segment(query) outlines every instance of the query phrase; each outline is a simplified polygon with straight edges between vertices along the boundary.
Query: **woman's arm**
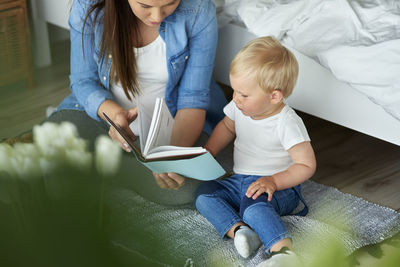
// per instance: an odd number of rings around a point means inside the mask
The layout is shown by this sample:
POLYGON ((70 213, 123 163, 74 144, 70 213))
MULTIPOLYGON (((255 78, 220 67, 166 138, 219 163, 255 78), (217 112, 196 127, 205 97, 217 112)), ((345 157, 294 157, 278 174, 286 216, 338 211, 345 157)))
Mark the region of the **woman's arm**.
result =
POLYGON ((188 147, 193 146, 199 137, 202 131, 205 119, 206 111, 201 109, 180 109, 176 114, 174 121, 174 125, 172 134, 171 139, 171 145, 182 146, 186 146, 188 147))
POLYGON ((212 90, 211 83, 218 37, 218 30, 215 12, 215 7, 211 1, 198 1, 199 8, 198 13, 185 20, 190 21, 191 26, 186 28, 185 33, 180 30, 176 33, 186 34, 188 49, 185 59, 185 64, 179 64, 178 68, 183 67, 182 71, 179 71, 180 75, 176 77, 179 83, 176 105, 176 110, 187 109, 201 109, 206 110, 210 109, 212 90))
MULTIPOLYGON (((177 110, 173 132, 171 139, 171 143, 175 145, 193 146, 201 133, 205 120, 206 109, 210 102, 210 83, 212 76, 217 40, 218 29, 215 13, 215 6, 210 2, 204 2, 207 6, 202 6, 202 10, 200 14, 196 16, 196 20, 187 36, 191 39, 188 41, 190 54, 179 83, 179 92, 176 106, 177 110)), ((161 188, 174 189, 178 189, 185 183, 185 178, 174 173, 167 173, 157 174, 153 173, 157 183, 161 188)))
MULTIPOLYGON (((92 16, 88 17, 84 32, 83 31, 83 22, 91 3, 87 1, 78 1, 78 0, 73 3, 69 19, 71 46, 70 65, 70 87, 73 94, 89 116, 94 119, 100 121, 98 114, 99 107, 105 100, 113 98, 111 93, 102 86, 100 81, 98 69, 98 62, 95 58, 96 49, 93 43, 96 38, 95 26, 93 25, 92 16)), ((105 77, 105 83, 107 83, 109 77, 105 77)))
MULTIPOLYGON (((109 78, 108 74, 100 80, 99 71, 99 62, 96 58, 100 56, 97 51, 95 41, 100 38, 97 34, 101 34, 95 30, 93 18, 95 11, 88 17, 83 32, 83 23, 90 6, 92 3, 88 1, 83 1, 78 0, 74 1, 69 19, 71 44, 71 73, 70 77, 71 85, 71 90, 73 94, 89 116, 98 121, 104 118, 102 112, 106 113, 111 119, 125 130, 134 139, 136 138, 129 127, 129 125, 137 116, 137 109, 132 109, 126 110, 112 100, 113 98, 111 92, 102 86, 109 84, 109 78)), ((109 134, 112 139, 118 142, 125 151, 130 152, 130 148, 113 127, 110 127, 109 134)))

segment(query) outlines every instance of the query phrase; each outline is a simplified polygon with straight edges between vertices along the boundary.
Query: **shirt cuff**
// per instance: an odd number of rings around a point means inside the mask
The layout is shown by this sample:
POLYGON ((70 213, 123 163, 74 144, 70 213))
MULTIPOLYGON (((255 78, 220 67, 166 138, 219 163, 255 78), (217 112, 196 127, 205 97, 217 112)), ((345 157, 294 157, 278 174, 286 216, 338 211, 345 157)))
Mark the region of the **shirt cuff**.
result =
POLYGON ((109 99, 113 99, 113 98, 112 94, 108 91, 102 90, 97 90, 90 94, 85 105, 87 114, 94 119, 98 121, 101 121, 101 119, 98 115, 98 109, 101 104, 106 100, 109 99))
POLYGON ((208 95, 197 95, 195 96, 182 96, 178 98, 177 109, 177 110, 187 108, 202 109, 206 110, 208 109, 210 100, 208 95))

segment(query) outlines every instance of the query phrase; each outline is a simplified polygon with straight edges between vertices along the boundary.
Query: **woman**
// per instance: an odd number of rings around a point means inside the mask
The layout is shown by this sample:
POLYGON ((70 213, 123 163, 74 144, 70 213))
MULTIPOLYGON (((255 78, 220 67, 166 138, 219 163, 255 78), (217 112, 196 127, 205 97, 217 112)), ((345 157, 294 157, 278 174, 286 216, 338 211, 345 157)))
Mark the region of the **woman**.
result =
MULTIPOLYGON (((93 1, 87 0, 74 0, 69 20, 71 44, 71 93, 59 106, 57 112, 50 117, 51 121, 69 120, 76 124, 82 137, 93 140, 98 135, 104 132, 103 112, 133 136, 138 134, 138 108, 141 112, 140 120, 150 121, 156 97, 164 97, 170 112, 175 118, 171 144, 183 146, 193 146, 203 130, 208 133, 223 116, 222 111, 225 101, 222 91, 211 78, 217 41, 217 24, 214 5, 211 0, 122 0, 118 1, 106 0, 93 1)), ((168 200, 152 197, 165 193, 160 188, 179 189, 184 183, 186 179, 176 174, 153 174, 159 187, 148 184, 150 180, 139 176, 144 175, 143 167, 139 164, 132 167, 134 160, 129 157, 130 172, 135 171, 136 180, 145 181, 136 184, 135 189, 154 201, 168 202, 168 200)), ((129 152, 129 148, 112 127, 108 132, 111 138, 119 142, 124 149, 129 152)), ((191 201, 191 192, 185 198, 177 202, 191 201)), ((176 191, 172 197, 176 201, 176 191)), ((189 191, 195 190, 191 185, 189 191)))

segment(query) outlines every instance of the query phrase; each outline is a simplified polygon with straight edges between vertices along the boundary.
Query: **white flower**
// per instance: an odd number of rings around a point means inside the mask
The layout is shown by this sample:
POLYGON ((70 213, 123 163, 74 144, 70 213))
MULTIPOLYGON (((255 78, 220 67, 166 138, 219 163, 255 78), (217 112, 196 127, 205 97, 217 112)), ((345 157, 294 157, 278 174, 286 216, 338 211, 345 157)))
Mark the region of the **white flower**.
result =
POLYGON ((15 154, 13 158, 10 159, 11 165, 14 169, 17 175, 21 178, 25 178, 33 176, 37 177, 41 172, 38 160, 37 158, 33 158, 28 156, 15 154))
POLYGON ((28 157, 36 158, 40 157, 40 153, 38 150, 36 145, 31 143, 15 143, 13 147, 14 151, 14 155, 18 155, 28 157))
POLYGON ((49 122, 46 122, 45 124, 39 125, 34 126, 33 129, 34 142, 37 146, 39 150, 43 155, 54 156, 56 152, 56 150, 52 145, 52 144, 57 137, 58 136, 55 136, 58 131, 57 130, 57 124, 49 122))
POLYGON ((39 166, 43 175, 46 176, 50 174, 56 170, 56 169, 59 165, 56 160, 52 160, 49 158, 40 158, 39 161, 39 166))
POLYGON ((34 127, 33 131, 34 135, 34 140, 39 149, 44 156, 49 157, 56 157, 65 156, 65 150, 68 149, 82 151, 86 151, 87 145, 86 141, 79 137, 75 125, 69 122, 64 122, 60 124, 56 124, 51 122, 47 122, 42 125, 38 125, 34 127))
POLYGON ((41 172, 40 168, 38 164, 39 154, 35 145, 26 143, 16 143, 13 147, 9 145, 5 144, 0 144, 0 171, 4 171, 13 176, 26 177, 30 175, 38 176, 41 172))
POLYGON ((75 125, 69 122, 64 122, 60 124, 56 124, 51 122, 47 122, 42 125, 35 126, 33 130, 34 134, 34 140, 42 156, 42 160, 40 162, 40 166, 43 172, 47 173, 55 168, 50 165, 55 164, 57 168, 63 162, 81 169, 88 168, 90 167, 92 160, 92 155, 87 150, 87 142, 83 139, 79 137, 75 125))
POLYGON ((60 137, 69 138, 74 138, 78 137, 78 133, 77 129, 75 125, 69 122, 62 122, 58 127, 58 132, 60 137))
POLYGON ((89 168, 92 162, 92 155, 91 153, 84 150, 76 149, 72 150, 70 149, 66 149, 65 154, 67 162, 68 163, 73 166, 77 167, 78 169, 83 170, 89 168))
POLYGON ((58 168, 65 165, 77 167, 82 170, 91 168, 92 160, 92 154, 87 151, 87 142, 78 136, 77 128, 72 123, 66 122, 59 124, 47 122, 42 125, 38 125, 33 128, 34 140, 34 144, 18 143, 13 146, 6 144, 0 144, 0 172, 3 171, 13 176, 17 176, 22 178, 40 175, 49 175, 58 168))
POLYGON ((104 174, 102 175, 110 176, 116 173, 119 167, 122 153, 120 146, 110 139, 108 136, 103 135, 96 138, 95 149, 96 167, 99 173, 104 174))
POLYGON ((14 153, 14 148, 9 145, 5 143, 0 143, 0 172, 2 171, 6 172, 11 175, 14 175, 15 173, 14 169, 12 168, 10 160, 13 157, 14 153))

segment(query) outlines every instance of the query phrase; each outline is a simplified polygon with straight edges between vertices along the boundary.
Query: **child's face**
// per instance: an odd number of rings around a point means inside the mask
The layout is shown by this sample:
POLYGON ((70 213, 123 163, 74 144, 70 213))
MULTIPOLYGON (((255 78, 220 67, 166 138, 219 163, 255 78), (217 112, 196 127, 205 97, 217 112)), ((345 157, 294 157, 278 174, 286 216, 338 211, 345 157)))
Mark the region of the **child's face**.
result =
POLYGON ((253 119, 263 119, 268 117, 272 115, 275 110, 276 106, 271 101, 271 94, 265 93, 259 86, 253 77, 234 76, 230 75, 230 79, 231 85, 234 91, 233 96, 233 100, 238 108, 245 116, 249 116, 253 119))

